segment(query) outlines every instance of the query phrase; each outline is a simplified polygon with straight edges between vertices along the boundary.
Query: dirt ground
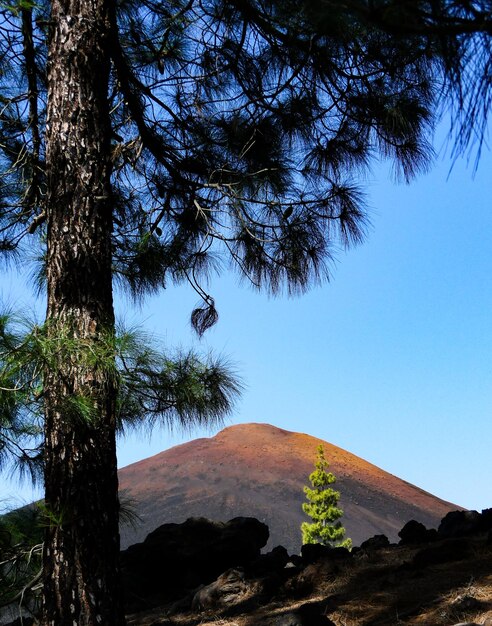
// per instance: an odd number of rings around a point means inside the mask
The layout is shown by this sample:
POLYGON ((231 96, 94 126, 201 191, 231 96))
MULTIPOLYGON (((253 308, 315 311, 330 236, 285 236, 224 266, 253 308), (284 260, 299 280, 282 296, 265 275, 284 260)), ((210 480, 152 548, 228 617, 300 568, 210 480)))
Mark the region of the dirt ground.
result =
POLYGON ((433 563, 432 559, 415 557, 418 552, 426 551, 425 547, 390 547, 377 550, 361 551, 351 558, 337 563, 323 561, 310 565, 276 590, 269 598, 251 596, 243 599, 241 603, 220 609, 201 612, 168 613, 169 606, 127 617, 129 626, 250 626, 274 624, 280 615, 293 611, 308 603, 316 603, 322 614, 327 616, 336 626, 396 626, 400 625, 451 626, 464 623, 474 623, 486 626, 492 626, 492 544, 487 537, 480 536, 467 540, 466 558, 451 554, 447 562, 433 563))

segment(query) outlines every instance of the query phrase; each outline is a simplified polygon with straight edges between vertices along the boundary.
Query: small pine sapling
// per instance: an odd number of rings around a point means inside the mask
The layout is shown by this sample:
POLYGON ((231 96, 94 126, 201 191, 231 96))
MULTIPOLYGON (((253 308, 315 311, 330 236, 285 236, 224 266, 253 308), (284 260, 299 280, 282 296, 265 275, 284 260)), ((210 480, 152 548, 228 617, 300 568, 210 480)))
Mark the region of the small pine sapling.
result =
POLYGON ((344 540, 345 530, 340 521, 344 511, 337 506, 340 496, 339 492, 331 488, 332 484, 336 482, 336 478, 332 473, 327 471, 329 465, 324 456, 323 445, 318 445, 315 469, 309 476, 311 487, 304 486, 304 492, 308 501, 302 505, 303 510, 313 521, 301 523, 302 544, 310 544, 317 543, 332 547, 343 547, 350 549, 352 545, 352 540, 348 538, 344 540))

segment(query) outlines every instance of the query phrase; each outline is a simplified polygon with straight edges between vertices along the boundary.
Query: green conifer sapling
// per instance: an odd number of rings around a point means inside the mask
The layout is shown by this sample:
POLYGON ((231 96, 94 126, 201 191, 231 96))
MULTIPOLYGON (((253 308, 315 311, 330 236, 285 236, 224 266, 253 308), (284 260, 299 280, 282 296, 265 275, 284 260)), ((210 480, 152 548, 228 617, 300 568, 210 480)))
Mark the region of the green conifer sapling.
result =
POLYGON ((308 501, 302 505, 303 510, 313 521, 301 523, 302 540, 303 544, 319 543, 327 546, 351 548, 352 543, 351 539, 344 539, 345 529, 339 521, 343 514, 343 510, 338 507, 340 493, 329 486, 336 482, 336 478, 332 473, 327 471, 329 465, 324 456, 323 446, 319 445, 317 449, 317 458, 314 471, 310 474, 309 479, 312 487, 303 487, 308 501))

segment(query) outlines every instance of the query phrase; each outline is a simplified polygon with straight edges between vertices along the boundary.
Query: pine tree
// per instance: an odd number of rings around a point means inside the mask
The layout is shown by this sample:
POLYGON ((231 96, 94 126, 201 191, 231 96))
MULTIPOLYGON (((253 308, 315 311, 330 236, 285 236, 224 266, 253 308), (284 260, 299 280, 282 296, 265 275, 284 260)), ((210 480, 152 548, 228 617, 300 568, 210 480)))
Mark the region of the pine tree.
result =
POLYGON ((0 252, 23 263, 38 248, 40 289, 47 295, 47 321, 30 326, 6 313, 0 320, 0 458, 16 457, 34 470, 41 463, 49 515, 44 544, 44 592, 43 625, 119 626, 124 623, 118 580, 118 510, 115 435, 124 424, 176 420, 188 425, 220 419, 230 410, 239 386, 222 362, 202 360, 194 354, 175 356, 153 352, 132 334, 116 329, 113 305, 113 284, 139 299, 172 283, 188 282, 201 298, 190 319, 199 335, 217 321, 218 313, 206 283, 208 275, 230 265, 255 288, 274 293, 299 293, 328 278, 335 251, 363 241, 367 221, 363 195, 355 180, 377 154, 390 158, 404 180, 428 166, 431 150, 428 142, 439 85, 440 59, 424 35, 403 37, 379 26, 360 10, 366 2, 221 0, 37 0, 9 0, 0 7, 0 252))
MULTIPOLYGON (((487 131, 492 93, 490 66, 492 59, 492 16, 490 0, 451 0, 375 0, 370 2, 350 2, 350 10, 370 28, 377 28, 391 37, 397 36, 406 39, 410 39, 425 47, 428 55, 438 67, 438 74, 442 87, 439 99, 443 111, 451 116, 451 137, 454 141, 453 154, 454 159, 465 153, 476 144, 477 164, 487 131)), ((331 3, 326 3, 327 10, 331 3)))
POLYGON ((339 546, 349 548, 353 545, 351 539, 344 539, 345 529, 339 520, 344 515, 338 504, 341 494, 330 486, 336 482, 336 478, 332 473, 327 471, 329 465, 325 458, 323 446, 319 445, 317 449, 317 457, 314 471, 309 476, 311 487, 304 487, 304 492, 308 501, 301 506, 303 510, 313 521, 301 523, 302 540, 303 544, 319 543, 331 547, 339 546))

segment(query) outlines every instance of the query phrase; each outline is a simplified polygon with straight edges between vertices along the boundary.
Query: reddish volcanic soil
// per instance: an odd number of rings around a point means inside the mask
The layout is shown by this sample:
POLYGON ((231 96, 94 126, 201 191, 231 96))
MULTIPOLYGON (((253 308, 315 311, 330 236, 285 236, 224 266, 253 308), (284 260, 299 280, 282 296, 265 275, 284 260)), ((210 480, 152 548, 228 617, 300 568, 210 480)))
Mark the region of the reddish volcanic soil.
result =
POLYGON ((197 439, 119 470, 120 491, 131 500, 142 521, 136 529, 122 527, 122 547, 144 540, 147 534, 161 524, 168 522, 181 522, 190 517, 203 517, 224 521, 237 516, 253 516, 268 524, 270 531, 269 548, 282 544, 292 553, 300 550, 300 523, 306 519, 300 505, 305 501, 303 490, 314 464, 317 446, 322 443, 330 468, 337 478, 336 488, 341 492, 342 522, 355 545, 375 534, 386 534, 392 542, 398 540, 397 533, 408 520, 415 519, 430 527, 435 527, 446 513, 460 507, 437 498, 428 493, 329 443, 305 434, 289 432, 266 424, 241 424, 224 429, 214 437, 197 439))

